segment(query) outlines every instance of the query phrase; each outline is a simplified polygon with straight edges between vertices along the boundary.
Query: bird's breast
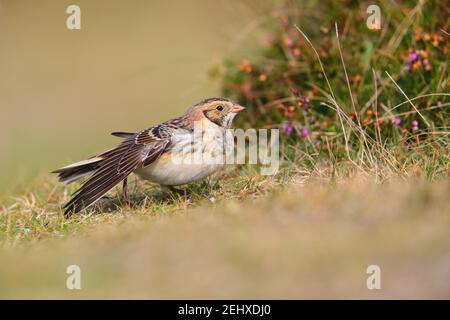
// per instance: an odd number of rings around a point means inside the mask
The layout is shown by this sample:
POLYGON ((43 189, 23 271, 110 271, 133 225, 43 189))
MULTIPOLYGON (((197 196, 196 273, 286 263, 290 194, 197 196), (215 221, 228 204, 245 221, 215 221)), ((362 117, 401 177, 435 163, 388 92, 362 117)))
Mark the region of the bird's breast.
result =
POLYGON ((206 177, 220 170, 225 165, 225 152, 227 145, 223 130, 212 128, 215 130, 203 130, 200 132, 182 132, 174 133, 172 137, 170 146, 166 152, 165 152, 152 163, 144 168, 138 169, 135 173, 143 179, 153 182, 165 185, 183 185, 206 177))

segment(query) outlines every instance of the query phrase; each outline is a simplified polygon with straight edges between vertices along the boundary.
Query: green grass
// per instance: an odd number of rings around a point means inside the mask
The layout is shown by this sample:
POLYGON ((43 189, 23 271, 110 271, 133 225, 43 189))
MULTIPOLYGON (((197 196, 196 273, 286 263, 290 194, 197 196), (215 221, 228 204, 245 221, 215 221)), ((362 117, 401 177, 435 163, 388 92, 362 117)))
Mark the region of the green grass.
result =
POLYGON ((59 238, 77 234, 95 227, 106 222, 115 224, 128 219, 133 216, 142 216, 169 215, 184 212, 189 208, 201 206, 207 203, 214 203, 218 198, 239 200, 248 195, 255 197, 267 194, 278 186, 283 185, 286 178, 282 176, 267 178, 256 174, 255 168, 250 168, 245 172, 232 172, 219 181, 213 178, 185 187, 186 195, 174 193, 163 193, 158 186, 150 184, 132 178, 130 184, 130 195, 131 205, 125 203, 114 190, 108 194, 107 198, 103 199, 93 208, 87 209, 82 214, 72 216, 69 220, 63 217, 62 205, 69 200, 71 194, 79 185, 72 185, 68 188, 45 175, 28 184, 26 189, 16 191, 21 197, 10 197, 4 203, 0 218, 0 239, 4 245, 12 247, 30 242, 37 242, 51 238, 59 238))
POLYGON ((230 173, 220 180, 220 186, 200 183, 191 187, 187 197, 175 195, 167 199, 162 198, 154 187, 141 184, 134 194, 136 207, 108 203, 92 211, 68 220, 62 218, 60 206, 67 198, 62 187, 47 178, 39 179, 20 199, 10 200, 0 215, 2 242, 0 273, 0 297, 5 298, 321 298, 443 298, 450 294, 448 282, 450 242, 448 230, 450 226, 449 182, 445 178, 431 182, 412 173, 404 179, 393 176, 381 184, 360 172, 338 170, 333 176, 330 166, 311 170, 284 168, 276 177, 262 177, 250 169, 230 173), (72 264, 80 265, 82 272, 82 291, 70 291, 65 288, 66 268, 72 264), (382 270, 382 291, 370 291, 365 287, 367 265, 378 264, 382 270))
POLYGON ((414 158, 418 149, 435 145, 440 149, 448 149, 449 133, 450 78, 448 71, 449 55, 448 8, 443 8, 438 1, 417 1, 383 2, 379 4, 381 10, 382 26, 380 30, 370 30, 366 25, 366 2, 350 1, 342 6, 333 1, 319 2, 286 1, 262 14, 263 18, 256 23, 264 41, 255 46, 252 56, 241 55, 230 57, 217 73, 222 79, 223 92, 248 107, 248 112, 237 120, 241 126, 252 127, 280 128, 287 143, 294 145, 316 161, 332 156, 334 160, 345 160, 364 170, 373 170, 382 162, 397 172, 399 163, 403 163, 399 156, 414 158))

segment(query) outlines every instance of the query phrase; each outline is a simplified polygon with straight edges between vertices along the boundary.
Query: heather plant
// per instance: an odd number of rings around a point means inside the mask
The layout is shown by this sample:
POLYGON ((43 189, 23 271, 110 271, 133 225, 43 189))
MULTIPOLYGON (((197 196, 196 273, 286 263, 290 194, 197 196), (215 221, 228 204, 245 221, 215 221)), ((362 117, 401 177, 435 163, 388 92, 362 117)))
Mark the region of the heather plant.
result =
POLYGON ((369 3, 361 1, 324 1, 316 2, 286 1, 282 6, 270 11, 260 26, 265 35, 254 55, 226 60, 222 78, 223 92, 249 108, 248 116, 241 119, 241 126, 277 127, 283 132, 284 156, 288 159, 348 161, 364 170, 375 169, 381 162, 399 173, 409 164, 425 166, 426 161, 435 160, 435 172, 447 172, 448 124, 448 108, 450 101, 448 10, 445 1, 422 1, 380 2, 381 26, 380 30, 368 28, 366 22, 369 3))

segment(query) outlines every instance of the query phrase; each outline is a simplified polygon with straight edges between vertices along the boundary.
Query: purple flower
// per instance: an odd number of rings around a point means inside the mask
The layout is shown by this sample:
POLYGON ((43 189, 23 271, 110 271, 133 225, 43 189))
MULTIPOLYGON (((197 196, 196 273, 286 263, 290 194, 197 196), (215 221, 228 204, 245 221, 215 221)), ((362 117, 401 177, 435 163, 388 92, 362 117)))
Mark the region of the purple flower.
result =
POLYGON ((413 131, 415 131, 419 130, 419 122, 417 120, 413 120, 412 123, 413 131))
POLYGON ((303 101, 305 104, 309 104, 310 103, 310 99, 308 97, 304 97, 303 101))
POLYGON ((288 122, 284 123, 283 128, 284 133, 288 134, 288 135, 292 134, 293 130, 293 128, 290 123, 286 123, 288 122))
POLYGON ((398 117, 397 117, 393 120, 393 124, 397 126, 399 126, 401 123, 401 119, 398 117))
POLYGON ((417 61, 418 55, 416 51, 415 51, 411 53, 410 52, 408 60, 411 62, 414 62, 416 59, 417 61))
POLYGON ((302 135, 306 137, 308 137, 310 134, 309 130, 307 128, 303 128, 301 132, 302 135))

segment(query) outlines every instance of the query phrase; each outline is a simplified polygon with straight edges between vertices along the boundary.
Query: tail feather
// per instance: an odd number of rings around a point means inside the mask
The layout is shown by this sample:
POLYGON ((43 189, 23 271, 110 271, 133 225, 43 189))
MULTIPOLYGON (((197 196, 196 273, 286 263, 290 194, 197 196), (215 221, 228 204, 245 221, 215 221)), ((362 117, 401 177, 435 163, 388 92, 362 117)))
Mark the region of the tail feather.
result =
POLYGON ((53 173, 57 173, 59 181, 60 181, 67 185, 85 176, 92 174, 95 170, 99 168, 100 164, 103 159, 102 157, 95 157, 90 159, 81 161, 64 167, 51 172, 53 173))

